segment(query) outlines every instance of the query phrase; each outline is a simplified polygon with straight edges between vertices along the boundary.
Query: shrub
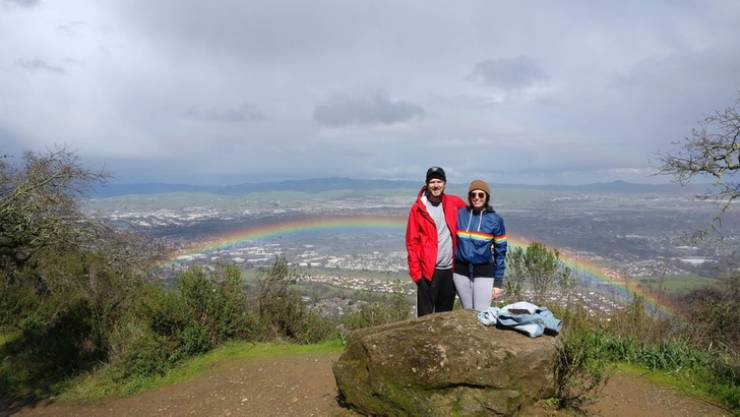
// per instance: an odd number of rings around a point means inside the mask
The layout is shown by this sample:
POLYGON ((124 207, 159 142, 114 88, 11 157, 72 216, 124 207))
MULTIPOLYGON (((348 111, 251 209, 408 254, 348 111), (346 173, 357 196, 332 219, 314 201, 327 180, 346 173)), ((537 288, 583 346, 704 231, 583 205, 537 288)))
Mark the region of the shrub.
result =
POLYGON ((228 266, 223 273, 223 279, 218 289, 220 293, 221 303, 221 308, 219 312, 218 327, 218 332, 221 340, 237 339, 252 339, 256 337, 258 333, 258 323, 254 313, 248 310, 247 300, 243 287, 243 281, 240 270, 233 266, 228 266))
POLYGON ((209 335, 209 330, 202 324, 195 322, 190 324, 178 334, 178 348, 174 355, 170 357, 171 361, 175 362, 182 358, 186 358, 192 356, 205 353, 212 349, 214 345, 209 335))
POLYGON ((260 280, 255 297, 258 314, 269 339, 284 337, 299 343, 314 343, 324 340, 336 331, 331 321, 323 320, 317 312, 309 310, 303 303, 299 295, 293 291, 288 286, 294 282, 290 276, 286 260, 282 258, 277 258, 272 266, 266 273, 264 278, 260 280))
POLYGON ((535 301, 540 303, 544 301, 545 297, 558 288, 564 291, 570 290, 574 286, 575 281, 571 270, 561 262, 559 251, 548 249, 543 243, 533 242, 525 249, 517 247, 507 253, 507 274, 506 287, 508 292, 515 298, 519 298, 527 280, 534 292, 535 301))
POLYGON ((113 360, 109 371, 112 379, 117 382, 123 382, 135 377, 163 374, 166 369, 171 365, 168 356, 171 346, 168 346, 167 339, 152 332, 143 331, 127 341, 125 348, 118 357, 113 360))
POLYGON ((18 337, 0 347, 0 357, 4 358, 0 371, 0 380, 13 384, 2 389, 10 395, 41 397, 56 393, 56 386, 70 375, 89 369, 100 361, 105 359, 106 353, 95 325, 89 306, 85 300, 79 300, 53 317, 41 311, 37 314, 29 314, 20 322, 20 333, 18 337))
POLYGON ((740 273, 726 278, 716 285, 695 290, 681 299, 679 303, 683 308, 686 315, 692 317, 692 325, 689 329, 692 339, 705 345, 711 345, 719 347, 725 354, 733 357, 737 360, 740 356, 740 326, 727 324, 740 322, 740 273))
POLYGON ((189 269, 179 276, 177 284, 172 291, 155 284, 142 285, 138 291, 136 304, 124 314, 110 332, 110 359, 113 376, 118 380, 161 373, 166 369, 184 359, 207 352, 224 341, 234 339, 252 339, 259 329, 257 321, 248 309, 239 269, 228 267, 211 275, 198 268, 189 269))
POLYGON ((553 371, 555 386, 555 397, 560 408, 578 408, 587 400, 597 393, 599 389, 603 387, 608 378, 606 362, 600 355, 597 339, 592 331, 586 327, 579 326, 564 332, 562 340, 558 346, 553 371))
POLYGON ((396 294, 391 297, 375 302, 362 305, 359 310, 345 315, 341 322, 346 330, 354 330, 404 320, 410 318, 410 308, 409 303, 405 296, 401 294, 396 294))

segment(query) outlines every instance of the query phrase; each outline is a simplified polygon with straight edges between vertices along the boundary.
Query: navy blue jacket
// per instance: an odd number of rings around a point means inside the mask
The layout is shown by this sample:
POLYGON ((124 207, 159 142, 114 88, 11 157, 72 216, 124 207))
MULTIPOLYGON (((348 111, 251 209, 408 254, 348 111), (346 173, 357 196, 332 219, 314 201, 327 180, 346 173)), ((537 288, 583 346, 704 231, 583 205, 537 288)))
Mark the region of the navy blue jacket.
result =
MULTIPOLYGON (((505 271, 505 260, 507 249, 507 238, 503 219, 492 209, 485 209, 477 214, 467 208, 463 208, 458 211, 457 226, 457 240, 456 261, 469 264, 478 265, 490 264, 492 271, 492 275, 500 285, 505 271)), ((455 272, 465 274, 467 273, 456 268, 455 272)))

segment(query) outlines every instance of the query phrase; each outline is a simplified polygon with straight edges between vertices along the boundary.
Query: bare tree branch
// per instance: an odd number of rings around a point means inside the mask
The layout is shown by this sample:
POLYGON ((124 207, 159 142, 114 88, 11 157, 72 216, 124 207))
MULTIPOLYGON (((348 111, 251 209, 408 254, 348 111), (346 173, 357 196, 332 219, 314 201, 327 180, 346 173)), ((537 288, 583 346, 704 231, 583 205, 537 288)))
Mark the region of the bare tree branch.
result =
POLYGON ((659 168, 658 174, 673 176, 674 180, 684 186, 696 177, 709 176, 713 178, 713 191, 704 197, 709 198, 717 198, 723 201, 723 206, 715 221, 720 223, 722 214, 729 209, 734 201, 740 197, 740 144, 738 140, 740 136, 740 91, 735 103, 722 111, 716 111, 711 115, 700 121, 698 129, 693 129, 690 137, 675 143, 681 147, 677 152, 666 154, 661 157, 662 164, 659 168))
POLYGON ((19 166, 10 165, 6 156, 0 160, 0 257, 10 258, 18 267, 23 264, 40 249, 47 247, 64 248, 79 244, 84 240, 93 237, 95 227, 91 221, 83 216, 78 205, 78 198, 82 193, 85 185, 105 179, 107 175, 103 173, 94 173, 80 166, 75 155, 63 148, 59 148, 42 155, 26 152, 23 157, 23 164, 19 166))

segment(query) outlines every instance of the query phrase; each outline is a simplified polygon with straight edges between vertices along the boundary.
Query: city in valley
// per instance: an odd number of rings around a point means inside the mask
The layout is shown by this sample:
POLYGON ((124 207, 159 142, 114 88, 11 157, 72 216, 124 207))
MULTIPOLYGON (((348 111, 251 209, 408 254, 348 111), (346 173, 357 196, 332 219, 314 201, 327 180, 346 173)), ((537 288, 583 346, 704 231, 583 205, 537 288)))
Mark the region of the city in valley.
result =
MULTIPOLYGON (((350 179, 344 188, 340 184, 333 189, 256 192, 242 194, 192 193, 125 194, 88 199, 85 208, 87 212, 131 231, 144 234, 159 242, 168 254, 163 276, 170 278, 183 269, 195 264, 212 270, 224 265, 238 265, 248 277, 256 278, 280 256, 286 259, 306 302, 319 306, 323 311, 341 314, 376 295, 413 295, 414 287, 407 274, 403 223, 418 190, 405 183, 396 188, 388 187, 353 189, 350 179), (250 231, 288 223, 316 219, 334 218, 373 216, 396 220, 386 227, 318 228, 309 231, 285 230, 250 238, 250 231), (217 244, 226 236, 239 236, 239 230, 248 238, 217 244)), ((639 287, 675 295, 709 284, 723 275, 738 268, 740 216, 732 210, 725 212, 719 227, 713 220, 721 210, 716 202, 701 198, 696 191, 677 187, 655 187, 626 184, 559 188, 493 185, 493 206, 506 222, 507 233, 514 245, 537 240, 556 250, 573 265, 578 286, 567 294, 552 295, 551 303, 580 302, 592 311, 611 311, 624 305, 623 291, 617 291, 615 287, 639 287), (601 279, 579 269, 580 264, 597 265, 601 279)), ((464 186, 452 184, 447 191, 463 196, 464 186)))

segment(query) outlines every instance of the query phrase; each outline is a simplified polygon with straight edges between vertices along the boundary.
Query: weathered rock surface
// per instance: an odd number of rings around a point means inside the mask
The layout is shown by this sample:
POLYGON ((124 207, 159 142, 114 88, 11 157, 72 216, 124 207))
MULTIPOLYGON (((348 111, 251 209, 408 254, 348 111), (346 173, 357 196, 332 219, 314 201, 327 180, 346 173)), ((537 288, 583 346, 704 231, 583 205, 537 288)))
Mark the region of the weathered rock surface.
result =
POLYGON ((345 401, 364 413, 381 416, 514 416, 522 406, 553 394, 552 365, 558 339, 548 336, 532 339, 515 331, 498 329, 480 325, 473 311, 457 310, 449 313, 438 313, 411 320, 361 330, 351 334, 345 351, 333 368, 338 388, 345 401))

